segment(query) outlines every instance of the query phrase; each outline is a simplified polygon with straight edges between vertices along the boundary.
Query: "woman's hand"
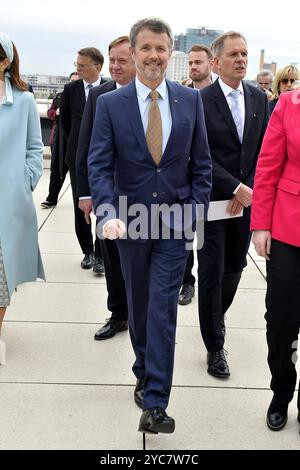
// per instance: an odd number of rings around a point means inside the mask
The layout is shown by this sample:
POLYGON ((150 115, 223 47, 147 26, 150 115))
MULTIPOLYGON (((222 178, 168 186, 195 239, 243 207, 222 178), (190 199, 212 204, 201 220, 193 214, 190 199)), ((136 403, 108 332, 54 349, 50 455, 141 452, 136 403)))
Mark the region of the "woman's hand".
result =
POLYGON ((271 259, 269 258, 271 247, 271 232, 267 230, 256 230, 253 232, 253 236, 252 240, 254 244, 255 248, 256 251, 258 255, 263 257, 267 260, 271 259))

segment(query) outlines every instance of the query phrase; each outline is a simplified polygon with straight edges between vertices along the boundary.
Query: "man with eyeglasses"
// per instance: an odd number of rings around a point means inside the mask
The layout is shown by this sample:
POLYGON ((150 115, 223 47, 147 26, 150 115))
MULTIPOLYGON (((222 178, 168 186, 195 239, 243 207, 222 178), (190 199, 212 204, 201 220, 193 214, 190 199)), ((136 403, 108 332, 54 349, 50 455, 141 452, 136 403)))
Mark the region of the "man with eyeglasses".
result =
POLYGON ((83 212, 79 209, 76 185, 76 172, 75 168, 78 139, 82 117, 85 105, 90 89, 105 82, 100 76, 100 73, 104 62, 104 58, 100 50, 94 47, 89 47, 78 50, 77 60, 74 64, 76 68, 79 80, 66 84, 62 95, 61 104, 61 124, 64 135, 67 140, 66 157, 66 163, 69 169, 72 189, 75 219, 75 231, 84 256, 80 266, 84 269, 90 269, 94 266, 94 271, 98 274, 104 274, 104 269, 99 240, 96 237, 95 247, 94 251, 93 237, 91 229, 91 224, 87 223, 83 212))
POLYGON ((266 93, 268 101, 272 100, 273 97, 272 88, 274 78, 272 72, 269 70, 261 69, 257 75, 256 80, 258 88, 266 93))
MULTIPOLYGON (((79 199, 79 207, 84 213, 87 220, 88 220, 92 211, 92 201, 88 178, 88 168, 87 159, 90 143, 98 96, 111 92, 124 86, 131 82, 134 78, 136 74, 135 65, 130 48, 129 37, 124 35, 115 39, 110 43, 108 48, 109 60, 109 70, 112 80, 98 87, 93 88, 90 93, 84 112, 80 131, 76 162, 77 192, 79 199)), ((111 313, 111 317, 106 321, 105 325, 98 329, 94 336, 95 340, 104 340, 112 338, 118 333, 128 329, 128 321, 127 300, 125 286, 121 268, 119 254, 115 240, 104 239, 100 241, 102 251, 105 270, 106 283, 108 295, 107 302, 107 306, 111 313)))

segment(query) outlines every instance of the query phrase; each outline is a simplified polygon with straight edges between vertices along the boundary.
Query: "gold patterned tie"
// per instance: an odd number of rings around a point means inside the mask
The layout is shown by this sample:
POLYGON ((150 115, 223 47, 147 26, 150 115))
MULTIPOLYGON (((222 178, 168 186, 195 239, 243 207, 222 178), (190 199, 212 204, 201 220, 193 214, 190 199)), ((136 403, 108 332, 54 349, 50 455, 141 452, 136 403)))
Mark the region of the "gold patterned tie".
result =
POLYGON ((148 125, 146 135, 146 139, 149 151, 155 163, 159 166, 162 156, 162 123, 161 116, 157 100, 158 100, 159 94, 156 90, 152 90, 149 94, 152 100, 149 107, 148 118, 148 125))

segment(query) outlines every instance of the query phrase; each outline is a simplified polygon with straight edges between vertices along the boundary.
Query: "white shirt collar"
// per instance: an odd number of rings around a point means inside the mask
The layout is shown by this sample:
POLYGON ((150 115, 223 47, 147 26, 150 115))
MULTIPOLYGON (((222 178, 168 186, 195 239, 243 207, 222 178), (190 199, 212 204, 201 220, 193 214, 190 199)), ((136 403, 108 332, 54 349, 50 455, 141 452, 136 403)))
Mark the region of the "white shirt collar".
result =
MULTIPOLYGON (((100 84, 101 78, 100 76, 97 81, 93 82, 92 84, 93 88, 94 86, 98 86, 100 84)), ((90 83, 85 81, 86 80, 83 80, 85 90, 86 89, 90 87, 87 87, 91 84, 90 83)))
MULTIPOLYGON (((137 93, 143 101, 146 101, 152 89, 151 89, 145 85, 136 77, 135 82, 137 93)), ((156 89, 162 99, 166 98, 167 91, 167 87, 165 79, 163 79, 163 80, 160 84, 156 89)))
MULTIPOLYGON (((222 90, 226 98, 234 89, 223 82, 219 76, 219 83, 222 90)), ((244 95, 244 91, 242 83, 242 81, 241 80, 239 87, 236 89, 240 91, 242 95, 244 95)))

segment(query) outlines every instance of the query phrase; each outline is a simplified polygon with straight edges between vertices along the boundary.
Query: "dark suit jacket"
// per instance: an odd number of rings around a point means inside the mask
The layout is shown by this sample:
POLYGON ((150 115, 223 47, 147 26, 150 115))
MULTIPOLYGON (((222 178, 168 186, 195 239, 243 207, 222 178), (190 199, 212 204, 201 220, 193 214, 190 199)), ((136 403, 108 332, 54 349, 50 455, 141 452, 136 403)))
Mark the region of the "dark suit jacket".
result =
POLYGON ((253 187, 256 164, 262 141, 269 118, 268 105, 266 94, 253 86, 243 82, 245 101, 245 124, 242 145, 240 142, 232 115, 218 80, 211 85, 201 90, 201 94, 203 102, 208 138, 213 164, 213 184, 211 200, 223 200, 232 198, 234 189, 242 182, 250 187, 253 187))
MULTIPOLYGON (((155 164, 148 149, 138 104, 135 81, 111 93, 101 95, 98 99, 88 159, 89 181, 95 211, 100 205, 109 204, 115 209, 118 217, 118 196, 127 196, 128 204, 141 203, 150 208, 151 204, 196 203, 203 204, 207 210, 211 187, 211 162, 206 131, 201 97, 198 92, 166 80, 168 91, 172 122, 171 134, 159 165, 155 164)), ((109 210, 107 219, 115 217, 109 210)))
MULTIPOLYGON (((69 168, 75 170, 76 154, 81 121, 86 101, 83 80, 80 79, 66 84, 61 98, 60 115, 61 125, 64 136, 67 141, 65 160, 69 168)), ((102 78, 100 84, 106 82, 102 78)))
POLYGON ((98 96, 105 93, 110 92, 116 89, 116 81, 108 81, 90 90, 84 111, 81 124, 79 137, 76 158, 76 169, 77 197, 91 196, 90 195, 88 176, 87 159, 90 143, 94 119, 96 111, 96 104, 98 96))

